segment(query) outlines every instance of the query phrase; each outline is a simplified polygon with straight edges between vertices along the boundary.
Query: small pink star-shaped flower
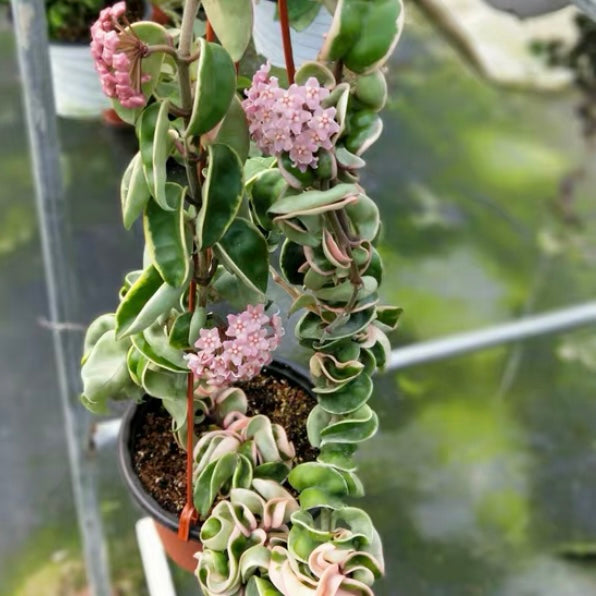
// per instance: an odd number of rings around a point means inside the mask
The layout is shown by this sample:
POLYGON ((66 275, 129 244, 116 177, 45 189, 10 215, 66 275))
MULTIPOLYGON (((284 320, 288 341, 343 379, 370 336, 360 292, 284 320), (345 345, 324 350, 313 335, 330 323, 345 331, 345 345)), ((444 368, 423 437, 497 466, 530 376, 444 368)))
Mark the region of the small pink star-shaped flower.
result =
POLYGON ((339 131, 339 126, 335 119, 336 110, 333 106, 326 109, 318 108, 314 113, 313 117, 309 123, 309 128, 320 133, 322 137, 324 134, 327 138, 339 131))
POLYGON ((311 135, 306 132, 299 135, 295 140, 292 148, 289 153, 290 157, 297 167, 307 169, 305 168, 315 162, 316 164, 316 159, 314 155, 318 148, 314 142, 311 135))
POLYGON ((228 327, 225 334, 229 337, 246 337, 252 330, 252 326, 248 320, 241 315, 235 315, 231 314, 227 316, 228 323, 228 327))
POLYGON ((262 65, 253 77, 253 84, 263 83, 267 82, 269 78, 270 64, 268 61, 267 63, 262 65))
POLYGON ((201 350, 211 351, 211 352, 216 350, 222 345, 218 329, 217 328, 209 329, 204 329, 204 328, 200 330, 200 338, 196 341, 195 346, 201 350))
POLYGON ((309 133, 311 137, 313 144, 320 148, 328 150, 332 150, 333 146, 332 142, 326 134, 316 130, 310 130, 309 133))
POLYGON ((246 317, 252 321, 258 326, 266 325, 269 321, 269 317, 264 313, 264 304, 258 304, 256 305, 247 305, 245 313, 246 317))
POLYGON ((301 108, 305 101, 305 93, 303 88, 293 83, 287 90, 279 88, 277 91, 277 104, 280 109, 294 109, 301 108))
POLYGON ((290 131, 288 127, 279 127, 272 133, 273 141, 273 149, 274 153, 279 154, 285 151, 289 151, 292 147, 292 140, 290 131))
POLYGON ((294 135, 298 135, 304 130, 304 125, 308 123, 312 117, 309 111, 299 108, 297 109, 291 109, 285 112, 284 116, 286 121, 287 121, 291 130, 294 135))
POLYGON ((321 87, 319 81, 314 77, 310 77, 305 84, 305 100, 308 107, 313 110, 317 109, 320 105, 321 101, 329 95, 329 91, 325 87, 321 87))
POLYGON ((244 344, 242 340, 229 340, 223 342, 224 351, 223 354, 223 358, 229 363, 239 366, 242 362, 244 358, 244 344))

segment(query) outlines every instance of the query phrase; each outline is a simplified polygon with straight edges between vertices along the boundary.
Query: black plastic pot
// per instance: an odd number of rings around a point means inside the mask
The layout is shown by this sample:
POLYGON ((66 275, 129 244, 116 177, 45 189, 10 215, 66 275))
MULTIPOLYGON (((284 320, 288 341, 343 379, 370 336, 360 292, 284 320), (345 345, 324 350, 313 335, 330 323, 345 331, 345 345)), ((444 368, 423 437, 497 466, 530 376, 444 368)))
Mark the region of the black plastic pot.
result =
MULTIPOLYGON (((172 560, 180 566, 192 572, 197 565, 193 555, 200 550, 199 533, 200 527, 196 526, 191 529, 190 540, 186 542, 179 539, 177 535, 178 525, 178 517, 174 514, 164 510, 154 498, 146 491, 134 469, 132 451, 138 431, 145 418, 147 412, 152 410, 159 406, 159 400, 147 396, 143 402, 131 405, 124 415, 118 441, 118 456, 120 468, 125 482, 134 499, 143 510, 155 520, 157 529, 166 551, 172 560)), ((281 361, 275 361, 268 366, 264 368, 264 372, 278 377, 286 378, 291 384, 297 385, 314 397, 312 390, 312 385, 305 371, 294 365, 281 361)))

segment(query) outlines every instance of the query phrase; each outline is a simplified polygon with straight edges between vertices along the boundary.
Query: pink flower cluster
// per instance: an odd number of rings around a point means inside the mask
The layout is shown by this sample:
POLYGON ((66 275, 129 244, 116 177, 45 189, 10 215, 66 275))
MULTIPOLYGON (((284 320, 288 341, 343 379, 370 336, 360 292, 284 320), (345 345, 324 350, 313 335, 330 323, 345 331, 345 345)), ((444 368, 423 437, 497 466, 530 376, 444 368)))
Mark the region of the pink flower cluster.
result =
POLYGON ((117 98, 124 107, 131 108, 143 107, 146 103, 146 99, 140 89, 140 83, 145 82, 150 77, 144 76, 138 81, 133 81, 131 75, 133 68, 134 62, 141 59, 144 48, 142 42, 131 33, 127 32, 119 23, 119 19, 123 17, 126 11, 126 2, 119 2, 101 11, 98 20, 91 26, 91 52, 95 62, 95 67, 100 76, 103 91, 108 97, 117 98))
POLYGON ((198 350, 197 354, 189 354, 185 356, 189 367, 197 378, 207 384, 211 389, 227 386, 239 381, 248 380, 258 374, 264 366, 270 363, 272 359, 271 353, 278 347, 284 332, 280 318, 277 314, 270 317, 265 314, 263 304, 254 306, 248 305, 245 311, 237 315, 227 315, 228 325, 223 337, 219 329, 201 329, 200 336, 195 345, 198 350))
POLYGON ((317 167, 317 159, 315 155, 320 148, 332 149, 331 137, 339 131, 339 126, 335 119, 336 111, 335 107, 323 108, 320 103, 329 95, 329 90, 321 86, 316 78, 312 77, 308 79, 305 85, 292 84, 288 89, 280 88, 276 77, 269 77, 270 64, 262 65, 253 77, 251 87, 245 92, 247 97, 242 104, 249 122, 249 129, 253 139, 264 154, 278 156, 287 151, 294 166, 304 171, 309 167, 317 167))

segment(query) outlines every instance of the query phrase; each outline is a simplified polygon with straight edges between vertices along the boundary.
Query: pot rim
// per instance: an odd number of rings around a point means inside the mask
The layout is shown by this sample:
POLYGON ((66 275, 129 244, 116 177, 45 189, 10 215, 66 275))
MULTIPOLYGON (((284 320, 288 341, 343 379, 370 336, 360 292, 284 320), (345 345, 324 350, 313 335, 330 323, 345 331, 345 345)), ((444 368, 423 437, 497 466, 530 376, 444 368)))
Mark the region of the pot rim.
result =
MULTIPOLYGON (((148 402, 144 398, 142 402, 130 404, 123 417, 118 438, 118 463, 122 476, 136 503, 155 520, 174 532, 178 532, 179 519, 176 515, 167 511, 147 492, 136 473, 133 466, 131 445, 133 437, 131 433, 132 422, 139 408, 148 402)), ((296 384, 315 398, 309 378, 308 373, 304 367, 289 362, 283 359, 276 359, 269 365, 264 367, 263 371, 284 377, 296 384)), ((190 538, 199 541, 200 523, 191 527, 190 538)))

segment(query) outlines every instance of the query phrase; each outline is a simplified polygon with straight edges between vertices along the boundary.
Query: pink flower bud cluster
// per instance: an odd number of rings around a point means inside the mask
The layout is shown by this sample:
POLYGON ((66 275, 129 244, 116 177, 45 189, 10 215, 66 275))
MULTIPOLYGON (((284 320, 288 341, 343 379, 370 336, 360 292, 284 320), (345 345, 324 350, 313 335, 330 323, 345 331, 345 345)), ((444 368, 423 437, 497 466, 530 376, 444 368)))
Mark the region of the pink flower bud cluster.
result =
POLYGON ((317 151, 321 148, 329 150, 333 147, 331 137, 341 129, 335 119, 336 111, 335 107, 323 108, 320 103, 329 95, 329 90, 321 86, 316 78, 310 77, 304 85, 292 84, 288 89, 280 88, 276 77, 269 77, 270 64, 265 64, 253 76, 251 87, 245 92, 247 97, 242 104, 248 119, 251 136, 264 154, 278 156, 287 151, 294 166, 304 171, 309 167, 317 167, 317 151))
MULTIPOLYGON (((138 108, 146 105, 146 99, 140 89, 140 84, 132 81, 131 74, 133 67, 133 62, 142 58, 138 50, 142 50, 140 40, 136 39, 131 33, 126 33, 123 27, 119 25, 119 19, 124 16, 126 9, 126 2, 119 2, 101 11, 98 20, 91 26, 91 52, 95 62, 95 67, 100 76, 103 91, 109 98, 117 98, 124 107, 131 108, 138 108), (123 36, 127 39, 126 45, 132 48, 132 60, 122 48, 123 36)), ((150 77, 146 76, 142 77, 140 82, 145 82, 150 77)))
POLYGON ((189 354, 185 356, 189 367, 197 379, 204 382, 212 389, 227 386, 239 381, 246 381, 257 375, 263 367, 272 361, 272 352, 278 347, 284 332, 281 319, 278 315, 267 316, 264 312, 263 304, 254 306, 248 305, 245 311, 237 315, 227 315, 228 326, 223 335, 218 328, 200 330, 200 336, 195 345, 198 350, 197 354, 189 354))

